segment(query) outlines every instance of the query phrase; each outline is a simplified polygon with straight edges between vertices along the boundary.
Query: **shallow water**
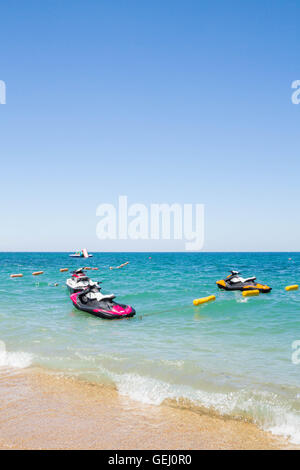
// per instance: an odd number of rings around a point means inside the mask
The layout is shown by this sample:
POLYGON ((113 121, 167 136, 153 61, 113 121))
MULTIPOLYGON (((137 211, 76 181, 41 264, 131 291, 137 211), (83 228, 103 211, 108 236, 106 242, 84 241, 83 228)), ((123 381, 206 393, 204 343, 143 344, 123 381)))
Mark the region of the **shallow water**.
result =
POLYGON ((57 370, 92 381, 115 384, 121 394, 142 402, 157 405, 170 398, 180 406, 212 408, 222 414, 250 419, 263 428, 290 437, 293 442, 300 442, 300 366, 292 363, 292 342, 299 339, 299 307, 300 291, 286 292, 284 286, 300 282, 300 254, 276 253, 210 253, 96 254, 90 260, 72 259, 63 253, 2 253, 0 257, 0 340, 5 343, 0 350, 0 368, 38 365, 57 370), (84 265, 99 267, 99 271, 90 271, 89 275, 94 279, 103 281, 103 292, 116 294, 119 301, 133 305, 138 313, 135 318, 116 321, 103 320, 78 311, 71 304, 65 284, 68 273, 60 273, 58 268, 74 268, 84 265), (272 293, 244 299, 241 294, 218 291, 215 281, 226 276, 229 269, 241 270, 243 276, 256 275, 258 280, 273 286, 272 293), (211 294, 216 294, 217 301, 194 308, 192 299, 211 294), (109 270, 109 266, 116 266, 128 260, 131 264, 119 270, 109 270), (9 274, 21 272, 25 276, 20 279, 10 279, 9 274), (44 275, 34 278, 31 272, 44 269, 44 275))

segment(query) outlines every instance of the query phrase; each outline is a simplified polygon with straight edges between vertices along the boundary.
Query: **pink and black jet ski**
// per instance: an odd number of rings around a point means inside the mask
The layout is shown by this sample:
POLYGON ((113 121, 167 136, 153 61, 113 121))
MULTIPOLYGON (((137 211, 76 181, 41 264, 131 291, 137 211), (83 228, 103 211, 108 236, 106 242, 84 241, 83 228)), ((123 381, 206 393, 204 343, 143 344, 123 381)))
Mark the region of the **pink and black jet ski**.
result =
POLYGON ((115 297, 113 294, 109 295, 105 295, 100 292, 100 287, 93 286, 89 286, 81 292, 73 293, 70 297, 75 307, 78 309, 99 317, 106 319, 119 319, 124 318, 133 317, 136 313, 134 308, 130 306, 114 302, 115 297))

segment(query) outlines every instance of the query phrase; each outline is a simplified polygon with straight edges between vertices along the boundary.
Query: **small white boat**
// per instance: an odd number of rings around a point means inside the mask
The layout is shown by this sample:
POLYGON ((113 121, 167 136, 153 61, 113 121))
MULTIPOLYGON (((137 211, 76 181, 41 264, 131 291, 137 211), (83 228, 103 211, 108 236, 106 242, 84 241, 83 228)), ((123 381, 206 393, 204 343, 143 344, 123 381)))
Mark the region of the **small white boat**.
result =
POLYGON ((94 256, 92 254, 88 254, 87 250, 85 249, 81 250, 83 251, 77 251, 76 253, 68 255, 71 257, 74 258, 86 258, 94 256))
MULTIPOLYGON (((69 257, 76 258, 80 258, 84 257, 83 254, 79 253, 73 253, 75 254, 70 254, 69 257)), ((93 257, 93 255, 91 254, 89 254, 88 257, 93 257)))

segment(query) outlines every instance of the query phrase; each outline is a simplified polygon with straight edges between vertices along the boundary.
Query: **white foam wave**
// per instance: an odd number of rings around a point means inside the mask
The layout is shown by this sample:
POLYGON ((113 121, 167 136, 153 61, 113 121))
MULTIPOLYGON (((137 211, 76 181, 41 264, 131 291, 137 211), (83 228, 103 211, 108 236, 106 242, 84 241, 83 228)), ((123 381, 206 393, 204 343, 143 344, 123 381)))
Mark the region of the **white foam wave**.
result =
POLYGON ((29 353, 23 352, 7 352, 6 349, 5 345, 1 340, 0 343, 0 367, 2 368, 6 367, 17 368, 25 368, 31 365, 33 359, 33 355, 29 353))
POLYGON ((295 415, 295 413, 289 412, 284 413, 280 413, 274 417, 275 424, 267 426, 265 426, 265 430, 269 431, 276 435, 280 435, 288 439, 295 444, 300 444, 300 420, 299 415, 295 415))
POLYGON ((114 381, 120 394, 128 396, 137 401, 149 404, 161 405, 167 399, 179 400, 183 398, 200 405, 209 408, 213 406, 224 414, 230 413, 234 407, 233 402, 234 393, 228 394, 207 392, 193 389, 187 386, 171 384, 154 378, 133 373, 117 374, 111 372, 101 367, 103 373, 114 381))
POLYGON ((203 390, 196 390, 188 386, 172 384, 153 378, 133 373, 121 374, 116 374, 104 369, 102 371, 105 375, 110 377, 116 385, 119 393, 142 403, 155 405, 159 405, 168 399, 174 400, 180 403, 185 399, 194 406, 213 410, 223 415, 242 418, 251 418, 259 427, 274 434, 283 436, 289 438, 292 443, 300 444, 300 417, 296 411, 291 410, 290 406, 286 403, 281 402, 279 397, 275 394, 267 392, 255 392, 247 390, 241 390, 225 393, 208 392, 203 390))

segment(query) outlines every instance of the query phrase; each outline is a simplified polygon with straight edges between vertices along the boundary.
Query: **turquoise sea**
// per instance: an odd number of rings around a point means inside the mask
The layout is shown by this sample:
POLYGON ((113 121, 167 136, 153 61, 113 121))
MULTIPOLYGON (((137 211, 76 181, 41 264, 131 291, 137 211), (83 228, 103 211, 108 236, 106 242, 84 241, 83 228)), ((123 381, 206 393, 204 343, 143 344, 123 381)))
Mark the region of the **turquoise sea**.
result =
POLYGON ((87 260, 69 258, 68 253, 1 253, 0 258, 0 369, 40 366, 91 381, 115 385, 119 392, 141 402, 159 405, 168 400, 172 405, 181 406, 252 420, 262 428, 289 437, 292 442, 300 443, 300 365, 292 362, 292 343, 300 338, 300 291, 286 292, 284 286, 300 282, 300 253, 100 253, 87 260), (76 268, 84 265, 98 267, 99 271, 88 271, 91 278, 102 281, 103 292, 116 294, 119 301, 130 304, 137 310, 135 318, 116 321, 102 320, 77 310, 72 306, 65 284, 68 274, 59 272, 60 268, 76 268), (225 277, 230 269, 240 270, 244 278, 255 274, 258 280, 273 287, 272 293, 244 299, 241 294, 219 291, 214 281, 225 277), (193 306, 193 298, 216 294, 216 301, 197 307, 193 306), (109 270, 109 266, 116 266, 126 261, 131 263, 121 270, 109 270), (31 272, 43 269, 44 275, 34 278, 31 272), (23 273, 24 278, 10 279, 11 273, 23 273))

